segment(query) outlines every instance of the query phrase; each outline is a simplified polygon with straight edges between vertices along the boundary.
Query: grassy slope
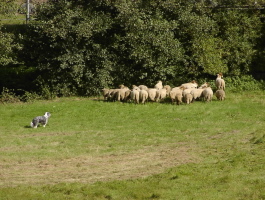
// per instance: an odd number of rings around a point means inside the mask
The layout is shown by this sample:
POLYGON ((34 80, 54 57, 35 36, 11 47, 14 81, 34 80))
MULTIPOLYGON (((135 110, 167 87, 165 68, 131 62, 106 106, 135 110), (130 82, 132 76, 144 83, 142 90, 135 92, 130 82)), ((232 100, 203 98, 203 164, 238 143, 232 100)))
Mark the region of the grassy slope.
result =
POLYGON ((228 98, 223 102, 214 101, 210 103, 196 102, 191 105, 176 106, 168 104, 149 103, 145 105, 114 103, 75 98, 29 104, 0 105, 1 118, 0 129, 0 165, 2 169, 0 173, 0 199, 171 199, 265 199, 264 186, 265 182, 264 171, 265 167, 264 148, 265 126, 265 93, 257 93, 252 95, 245 94, 228 94, 228 98), (49 110, 52 115, 47 128, 30 129, 28 125, 33 116, 39 115, 49 110))

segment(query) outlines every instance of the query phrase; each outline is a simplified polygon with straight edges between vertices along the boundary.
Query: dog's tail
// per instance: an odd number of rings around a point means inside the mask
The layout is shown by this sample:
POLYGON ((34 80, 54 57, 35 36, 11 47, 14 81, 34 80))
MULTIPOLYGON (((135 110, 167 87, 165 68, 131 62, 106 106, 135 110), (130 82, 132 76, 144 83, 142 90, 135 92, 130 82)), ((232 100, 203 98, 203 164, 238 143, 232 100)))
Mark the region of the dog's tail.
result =
POLYGON ((33 129, 34 125, 33 122, 30 122, 30 125, 33 129))

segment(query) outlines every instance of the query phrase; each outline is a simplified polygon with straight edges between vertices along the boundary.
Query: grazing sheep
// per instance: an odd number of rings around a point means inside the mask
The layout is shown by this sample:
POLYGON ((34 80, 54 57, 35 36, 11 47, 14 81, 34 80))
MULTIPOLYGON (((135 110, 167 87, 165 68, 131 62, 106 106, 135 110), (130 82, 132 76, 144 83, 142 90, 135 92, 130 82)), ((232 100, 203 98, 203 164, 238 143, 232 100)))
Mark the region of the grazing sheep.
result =
POLYGON ((140 90, 139 93, 139 99, 142 104, 145 104, 146 100, 147 102, 148 96, 148 92, 145 90, 140 90))
POLYGON ((174 88, 170 91, 169 95, 171 99, 173 105, 175 101, 176 101, 178 105, 182 102, 182 97, 183 97, 182 93, 183 95, 183 90, 179 88, 177 89, 178 88, 174 88))
POLYGON ((119 101, 124 101, 127 99, 125 97, 127 96, 125 95, 126 93, 129 89, 126 87, 123 88, 125 89, 118 89, 117 92, 116 97, 118 102, 119 101))
POLYGON ((180 87, 175 87, 171 89, 171 91, 178 90, 182 88, 180 87))
POLYGON ((188 89, 184 89, 183 92, 183 96, 187 95, 185 94, 190 94, 193 89, 194 88, 190 88, 188 89))
POLYGON ((175 100, 177 105, 179 105, 183 102, 182 101, 183 96, 181 92, 181 94, 177 93, 179 94, 176 94, 175 100))
POLYGON ((192 102, 193 101, 194 101, 200 98, 201 98, 202 94, 202 92, 204 89, 205 88, 209 86, 209 84, 207 83, 202 84, 197 90, 196 88, 192 89, 190 93, 192 94, 193 98, 192 102))
POLYGON ((132 101, 134 101, 135 104, 139 104, 139 90, 132 90, 130 94, 130 97, 132 101))
POLYGON ((208 87, 203 90, 202 95, 204 101, 208 102, 212 101, 213 94, 213 90, 210 88, 212 87, 208 87))
POLYGON ((197 89, 193 89, 190 94, 193 96, 193 100, 191 101, 194 101, 201 98, 203 90, 205 90, 203 88, 199 88, 197 89))
POLYGON ((154 87, 155 89, 159 89, 158 90, 163 88, 162 81, 158 81, 158 82, 154 87))
POLYGON ((132 85, 132 89, 135 90, 141 91, 140 90, 140 88, 138 86, 134 85, 132 85))
POLYGON ((223 77, 222 73, 218 73, 220 74, 217 74, 217 78, 216 79, 215 84, 217 88, 217 90, 221 90, 219 89, 225 90, 225 83, 224 79, 221 78, 223 77))
POLYGON ((122 89, 130 89, 128 87, 123 85, 122 83, 120 86, 119 84, 119 88, 122 89))
POLYGON ((141 90, 145 90, 148 91, 148 87, 144 85, 140 85, 138 86, 141 90))
POLYGON ((189 83, 185 83, 180 86, 184 87, 186 89, 195 88, 199 87, 198 86, 197 82, 194 80, 193 81, 189 83))
POLYGON ((190 93, 186 93, 183 97, 183 99, 186 104, 190 104, 192 102, 192 98, 193 98, 191 94, 190 93))
POLYGON ((149 88, 148 91, 148 96, 151 101, 155 101, 157 89, 153 88, 149 88))
POLYGON ((102 88, 102 92, 104 99, 104 100, 108 100, 109 92, 110 94, 110 89, 104 88, 103 90, 102 88))
POLYGON ((169 96, 169 94, 171 90, 171 86, 167 85, 166 85, 162 88, 165 89, 166 89, 166 96, 169 96))
POLYGON ((167 90, 165 89, 160 89, 156 91, 156 100, 157 102, 162 100, 166 98, 167 94, 167 90))
POLYGON ((130 98, 131 89, 130 91, 129 89, 125 91, 124 101, 126 102, 131 99, 130 98))
POLYGON ((108 97, 108 101, 116 101, 117 99, 117 93, 119 89, 111 89, 109 92, 108 97))
POLYGON ((216 92, 216 96, 218 100, 222 101, 225 100, 225 91, 223 90, 217 90, 216 92))

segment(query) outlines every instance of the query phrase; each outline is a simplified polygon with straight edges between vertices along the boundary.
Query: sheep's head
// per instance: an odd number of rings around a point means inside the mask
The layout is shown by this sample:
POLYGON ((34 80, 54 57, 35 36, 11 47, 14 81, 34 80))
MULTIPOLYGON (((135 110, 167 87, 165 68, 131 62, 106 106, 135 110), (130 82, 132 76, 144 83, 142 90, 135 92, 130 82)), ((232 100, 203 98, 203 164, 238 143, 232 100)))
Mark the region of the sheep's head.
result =
POLYGON ((223 74, 222 73, 218 73, 217 76, 217 78, 222 78, 223 76, 223 74))
POLYGON ((184 86, 180 86, 179 89, 183 90, 186 89, 184 86))
POLYGON ((200 88, 204 88, 209 86, 210 85, 206 82, 200 86, 200 88))
POLYGON ((126 87, 127 86, 125 86, 122 84, 118 86, 120 87, 118 88, 122 89, 126 87))

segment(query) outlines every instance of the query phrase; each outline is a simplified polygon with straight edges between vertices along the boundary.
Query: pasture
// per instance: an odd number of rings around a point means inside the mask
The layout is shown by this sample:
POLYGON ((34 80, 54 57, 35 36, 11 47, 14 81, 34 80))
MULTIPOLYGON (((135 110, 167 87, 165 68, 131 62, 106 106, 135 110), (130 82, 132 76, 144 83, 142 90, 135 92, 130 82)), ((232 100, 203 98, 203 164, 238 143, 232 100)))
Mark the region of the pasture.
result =
POLYGON ((227 93, 227 99, 222 102, 215 99, 209 103, 197 101, 189 105, 182 104, 178 106, 167 103, 148 103, 144 105, 136 105, 132 103, 105 102, 100 99, 94 99, 74 97, 70 98, 61 98, 49 101, 39 101, 32 103, 0 104, 1 117, 0 128, 0 199, 10 200, 37 199, 41 200, 60 199, 163 199, 167 200, 180 199, 230 199, 265 199, 265 144, 265 92, 258 92, 227 93), (48 110, 52 115, 47 126, 35 129, 28 127, 32 118, 39 115, 43 115, 48 110))

